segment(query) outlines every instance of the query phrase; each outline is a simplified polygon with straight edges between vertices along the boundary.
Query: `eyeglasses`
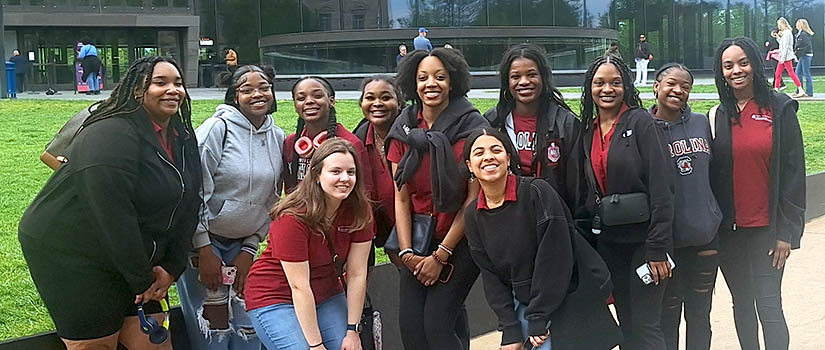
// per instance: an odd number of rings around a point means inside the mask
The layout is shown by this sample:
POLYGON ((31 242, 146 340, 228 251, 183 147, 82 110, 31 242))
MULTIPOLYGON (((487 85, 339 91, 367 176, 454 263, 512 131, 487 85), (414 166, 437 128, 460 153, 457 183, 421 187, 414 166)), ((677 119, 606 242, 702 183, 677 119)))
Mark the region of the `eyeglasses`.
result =
POLYGON ((249 95, 254 93, 256 90, 261 93, 268 93, 272 91, 272 85, 263 85, 261 86, 256 88, 249 86, 247 86, 241 87, 237 89, 238 93, 245 95, 249 95))

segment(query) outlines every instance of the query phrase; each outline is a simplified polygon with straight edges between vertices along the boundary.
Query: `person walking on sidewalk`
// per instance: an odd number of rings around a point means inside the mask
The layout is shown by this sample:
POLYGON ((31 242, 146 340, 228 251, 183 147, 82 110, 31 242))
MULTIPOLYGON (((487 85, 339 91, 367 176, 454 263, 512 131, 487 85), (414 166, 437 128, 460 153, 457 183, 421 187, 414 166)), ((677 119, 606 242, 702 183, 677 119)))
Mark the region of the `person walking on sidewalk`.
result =
POLYGON ((781 291, 784 267, 792 249, 799 248, 805 222, 806 193, 804 147, 797 115, 798 102, 781 93, 773 92, 764 75, 764 65, 757 46, 750 38, 741 37, 733 39, 725 39, 717 50, 714 66, 716 87, 722 104, 712 108, 709 113, 712 129, 711 185, 724 217, 719 229, 720 255, 720 267, 732 296, 734 321, 741 349, 759 349, 757 315, 762 326, 765 349, 789 349, 789 332, 783 310, 781 291))
POLYGON ((649 44, 646 40, 645 34, 640 34, 639 43, 636 48, 635 54, 636 70, 634 85, 638 86, 642 86, 646 85, 648 72, 647 71, 649 62, 654 58, 651 51, 650 52, 649 44))
POLYGON ((811 71, 811 63, 813 56, 812 37, 814 33, 811 29, 806 19, 797 19, 796 26, 798 33, 796 37, 795 50, 796 55, 799 61, 795 72, 798 77, 803 77, 805 80, 804 86, 805 90, 805 97, 813 97, 813 81, 811 71))
POLYGON ((799 79, 793 68, 793 61, 798 59, 794 52, 794 39, 791 27, 787 20, 783 17, 780 17, 777 21, 777 26, 779 30, 778 34, 779 50, 779 54, 777 67, 775 71, 775 77, 774 88, 778 90, 779 86, 776 82, 777 80, 781 80, 783 70, 787 70, 789 75, 792 79, 797 88, 797 92, 791 96, 796 97, 800 97, 805 96, 805 92, 802 87, 799 79))

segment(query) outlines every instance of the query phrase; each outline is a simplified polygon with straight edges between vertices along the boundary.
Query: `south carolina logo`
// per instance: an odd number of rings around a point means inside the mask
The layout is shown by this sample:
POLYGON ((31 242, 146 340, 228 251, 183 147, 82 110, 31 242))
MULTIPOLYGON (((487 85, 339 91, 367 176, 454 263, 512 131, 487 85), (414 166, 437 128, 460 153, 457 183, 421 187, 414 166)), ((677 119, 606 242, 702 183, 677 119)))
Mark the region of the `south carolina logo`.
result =
POLYGON ((679 157, 676 161, 677 168, 679 169, 680 175, 686 176, 687 175, 691 174, 693 170, 692 163, 692 158, 689 156, 681 156, 683 157, 679 157))
POLYGON ((551 141, 547 149, 547 157, 550 162, 555 163, 559 161, 561 157, 561 152, 557 142, 555 141, 551 141))

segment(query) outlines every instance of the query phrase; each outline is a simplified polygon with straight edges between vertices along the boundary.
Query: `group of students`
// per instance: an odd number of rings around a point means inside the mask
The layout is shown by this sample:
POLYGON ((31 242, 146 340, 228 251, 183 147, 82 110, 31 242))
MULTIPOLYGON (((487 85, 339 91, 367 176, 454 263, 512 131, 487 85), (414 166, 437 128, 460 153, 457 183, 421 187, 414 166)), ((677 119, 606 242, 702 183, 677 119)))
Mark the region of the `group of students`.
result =
MULTIPOLYGON (((797 88, 797 92, 791 96, 796 97, 812 97, 814 92, 811 70, 811 63, 813 56, 812 38, 814 34, 807 20, 803 18, 798 19, 794 25, 798 33, 794 36, 791 25, 786 18, 780 17, 777 21, 777 28, 771 31, 771 38, 776 41, 777 46, 768 52, 767 59, 772 59, 777 62, 774 74, 774 89, 780 89, 782 82, 782 71, 786 70, 797 88), (805 78, 804 90, 800 78, 805 78), (798 62, 795 70, 793 65, 796 60, 798 62)), ((771 47, 770 42, 766 42, 766 46, 771 47)))
POLYGON ((401 340, 406 349, 469 349, 469 322, 463 303, 479 273, 502 332, 501 349, 653 349, 677 349, 680 319, 684 305, 688 349, 709 349, 711 296, 719 265, 732 292, 736 327, 742 349, 758 349, 757 310, 767 349, 788 349, 789 336, 781 305, 781 277, 790 250, 798 248, 804 224, 805 166, 796 102, 768 86, 758 46, 749 38, 725 39, 716 51, 715 78, 721 103, 703 116, 688 107, 693 75, 683 64, 665 64, 655 75, 655 106, 644 110, 627 66, 613 55, 596 58, 586 72, 579 117, 552 84, 552 74, 543 49, 525 43, 505 51, 499 70, 501 89, 498 105, 483 115, 465 97, 471 85, 468 65, 459 51, 446 48, 411 51, 400 63, 396 77, 377 76, 364 79, 359 100, 364 119, 352 133, 337 122, 335 91, 326 79, 312 75, 298 80, 290 90, 298 118, 295 132, 287 137, 270 116, 276 110, 272 71, 255 66, 239 67, 217 112, 194 130, 190 102, 177 64, 169 58, 147 57, 135 62, 109 98, 81 113, 71 131, 61 131, 65 150, 48 149, 43 159, 58 169, 24 213, 18 234, 33 280, 68 349, 114 349, 119 342, 130 348, 172 348, 169 339, 151 335, 164 325, 163 300, 175 280, 193 349, 362 349, 358 334, 373 247, 395 239, 398 251, 387 251, 399 270, 399 321, 401 340), (606 304, 611 293, 618 317, 618 326, 606 304), (256 259, 259 244, 268 237, 268 245, 256 259))

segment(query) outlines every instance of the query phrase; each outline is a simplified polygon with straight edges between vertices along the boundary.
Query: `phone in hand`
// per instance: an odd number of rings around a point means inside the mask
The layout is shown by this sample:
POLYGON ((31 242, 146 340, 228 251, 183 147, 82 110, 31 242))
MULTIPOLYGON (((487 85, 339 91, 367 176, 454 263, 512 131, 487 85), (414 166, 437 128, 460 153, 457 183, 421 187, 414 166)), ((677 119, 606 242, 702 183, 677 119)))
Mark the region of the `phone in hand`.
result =
POLYGON ((235 266, 221 266, 221 272, 222 284, 227 285, 233 285, 234 283, 237 272, 237 267, 235 266))
MULTIPOLYGON (((644 263, 635 270, 637 274, 644 284, 648 285, 653 282, 652 272, 648 263, 644 263)), ((667 252, 667 260, 669 265, 672 270, 676 265, 669 254, 667 252)))

